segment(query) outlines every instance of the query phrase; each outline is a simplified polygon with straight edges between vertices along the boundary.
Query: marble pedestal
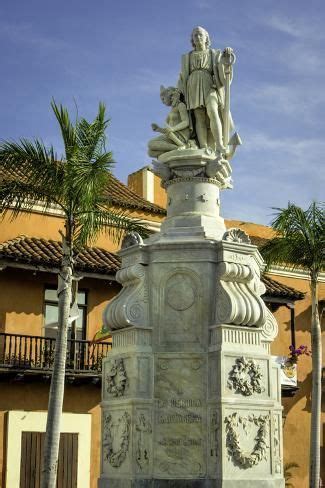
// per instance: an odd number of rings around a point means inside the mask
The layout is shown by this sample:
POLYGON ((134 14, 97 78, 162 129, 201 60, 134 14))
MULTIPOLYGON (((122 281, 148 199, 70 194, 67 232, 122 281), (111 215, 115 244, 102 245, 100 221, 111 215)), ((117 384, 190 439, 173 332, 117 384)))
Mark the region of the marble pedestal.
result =
POLYGON ((168 215, 160 233, 141 243, 121 250, 122 268, 116 277, 124 287, 119 295, 112 300, 105 312, 105 320, 113 331, 113 349, 103 364, 102 391, 102 436, 100 488, 158 487, 163 488, 232 488, 283 487, 280 386, 278 366, 270 358, 270 344, 277 334, 277 325, 260 296, 264 290, 259 278, 263 263, 259 253, 242 231, 234 229, 226 232, 218 210, 220 182, 206 175, 194 176, 188 175, 189 168, 205 168, 201 157, 195 166, 192 160, 185 165, 187 174, 168 179, 166 184, 169 198, 168 215))

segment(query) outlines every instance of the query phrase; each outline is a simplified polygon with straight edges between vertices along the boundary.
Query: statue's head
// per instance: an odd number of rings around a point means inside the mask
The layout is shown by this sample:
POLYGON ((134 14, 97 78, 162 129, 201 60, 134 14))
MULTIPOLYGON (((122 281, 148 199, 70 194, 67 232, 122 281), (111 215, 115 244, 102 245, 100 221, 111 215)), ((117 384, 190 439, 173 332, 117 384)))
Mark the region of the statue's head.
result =
POLYGON ((176 88, 171 86, 169 87, 164 87, 162 84, 160 87, 160 97, 163 103, 168 106, 175 106, 179 103, 180 99, 180 91, 176 88))
POLYGON ((199 26, 197 26, 192 30, 191 39, 191 43, 194 49, 196 46, 196 36, 199 34, 203 36, 205 40, 205 48, 207 49, 209 48, 211 44, 209 34, 203 27, 199 26))

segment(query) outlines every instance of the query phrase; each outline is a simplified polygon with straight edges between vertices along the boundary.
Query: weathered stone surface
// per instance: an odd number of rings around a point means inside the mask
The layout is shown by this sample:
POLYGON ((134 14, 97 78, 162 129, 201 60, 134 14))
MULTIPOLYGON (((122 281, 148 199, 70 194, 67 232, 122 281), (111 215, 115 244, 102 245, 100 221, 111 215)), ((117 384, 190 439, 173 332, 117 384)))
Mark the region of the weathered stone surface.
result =
POLYGON ((206 426, 205 401, 206 386, 205 382, 206 376, 206 360, 205 355, 178 353, 174 354, 160 353, 156 357, 155 392, 155 416, 156 420, 155 429, 156 433, 154 447, 155 473, 160 476, 168 475, 174 477, 190 476, 194 478, 205 475, 206 426))
MULTIPOLYGON (((238 485, 231 480, 200 479, 195 480, 181 479, 176 480, 160 479, 124 479, 116 480, 118 479, 110 481, 109 488, 233 488, 238 485)), ((283 480, 272 480, 272 481, 260 479, 244 480, 240 482, 240 488, 250 488, 255 486, 261 488, 284 488, 283 480)), ((98 486, 100 488, 107 488, 107 482, 100 480, 98 486)))
MULTIPOLYGON (((219 191, 218 183, 200 177, 176 176, 167 187, 168 195, 175 199, 168 209, 168 216, 160 234, 121 250, 122 268, 118 277, 123 286, 121 293, 111 301, 105 314, 107 325, 112 328, 113 350, 103 362, 102 405, 103 431, 100 488, 141 487, 170 487, 283 488, 282 441, 279 369, 271 359, 270 346, 277 333, 277 324, 261 298, 264 288, 260 280, 263 262, 257 248, 251 244, 246 236, 235 230, 225 233, 223 221, 219 216, 217 202, 210 206, 205 200, 219 191), (184 193, 184 184, 189 186, 188 199, 184 193)), ((176 170, 188 172, 188 165, 183 164, 176 170)), ((196 166, 203 166, 208 162, 199 158, 196 166)))

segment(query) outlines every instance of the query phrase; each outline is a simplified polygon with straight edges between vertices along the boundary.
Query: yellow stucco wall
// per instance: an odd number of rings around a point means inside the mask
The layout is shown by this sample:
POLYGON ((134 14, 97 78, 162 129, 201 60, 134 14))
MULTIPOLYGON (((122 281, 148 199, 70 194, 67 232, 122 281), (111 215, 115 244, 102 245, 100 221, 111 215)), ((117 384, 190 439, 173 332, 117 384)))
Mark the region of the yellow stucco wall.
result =
MULTIPOLYGON (((285 463, 294 462, 300 466, 291 470, 294 476, 291 481, 296 488, 308 487, 309 449, 310 436, 311 392, 312 358, 303 355, 297 363, 298 391, 292 398, 282 398, 284 421, 283 435, 284 439, 284 457, 285 463)), ((311 301, 309 283, 305 280, 273 275, 272 277, 279 282, 306 293, 305 298, 295 302, 295 314, 296 346, 307 345, 309 350, 311 349, 310 325, 311 321, 311 301)), ((280 307, 275 313, 279 326, 279 333, 271 348, 273 355, 287 355, 289 346, 291 342, 290 329, 290 310, 285 307, 280 307)), ((322 424, 321 453, 323 458, 322 473, 323 481, 325 478, 324 449, 324 441, 323 436, 325 421, 325 415, 323 411, 322 418, 322 424)), ((319 287, 319 300, 325 300, 325 283, 321 283, 319 287)), ((322 337, 325 344, 325 332, 322 337)), ((324 316, 323 321, 323 330, 325 323, 324 316)))
MULTIPOLYGON (((5 485, 6 458, 6 413, 11 410, 40 411, 46 411, 48 402, 49 383, 41 380, 37 382, 15 382, 1 382, 0 409, 0 485, 4 488, 12 488, 5 485)), ((97 488, 97 481, 100 469, 100 434, 101 430, 100 409, 99 404, 101 397, 101 391, 99 386, 89 385, 70 385, 66 384, 65 391, 63 411, 71 413, 91 413, 91 433, 90 488, 97 488)))
POLYGON ((166 208, 167 204, 167 196, 166 192, 161 186, 161 178, 156 175, 154 175, 154 199, 155 197, 154 203, 164 208, 166 208))
MULTIPOLYGON (((17 237, 21 235, 40 238, 50 239, 60 241, 61 237, 58 231, 64 229, 63 218, 52 215, 46 215, 35 212, 23 212, 16 219, 12 220, 9 211, 2 221, 0 221, 0 243, 17 237)), ((104 248, 110 251, 114 251, 118 250, 120 246, 119 242, 115 240, 103 231, 92 245, 104 248)), ((164 215, 134 210, 125 213, 126 215, 135 219, 157 222, 162 222, 164 215)), ((119 213, 122 209, 116 208, 119 213)))
MULTIPOLYGON (((145 173, 150 170, 143 168, 136 172, 129 175, 128 178, 128 186, 136 193, 142 197, 146 199, 146 195, 144 195, 144 183, 145 173)), ((165 190, 161 186, 161 178, 154 174, 153 177, 153 189, 154 203, 166 209, 167 199, 165 190)))
MULTIPOLYGON (((15 333, 31 335, 42 335, 42 328, 44 324, 44 290, 46 285, 51 285, 56 286, 57 282, 57 278, 55 274, 8 268, 0 272, 0 288, 1 292, 0 303, 0 331, 10 333, 15 333)), ((108 302, 120 289, 119 285, 115 282, 86 278, 79 281, 79 288, 87 292, 87 338, 92 339, 97 331, 102 327, 102 314, 105 307, 108 302)))
POLYGON ((129 188, 131 188, 134 192, 143 197, 143 172, 144 171, 140 170, 134 173, 133 173, 128 176, 127 184, 129 188))

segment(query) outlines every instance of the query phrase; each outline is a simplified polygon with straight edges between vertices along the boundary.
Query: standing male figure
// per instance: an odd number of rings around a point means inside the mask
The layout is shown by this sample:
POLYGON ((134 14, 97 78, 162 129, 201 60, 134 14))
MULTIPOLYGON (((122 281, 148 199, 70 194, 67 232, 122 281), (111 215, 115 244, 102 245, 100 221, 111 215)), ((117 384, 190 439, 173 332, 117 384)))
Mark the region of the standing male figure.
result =
MULTIPOLYGON (((208 32, 203 27, 195 27, 192 32, 191 41, 194 49, 189 53, 182 56, 182 63, 178 86, 184 96, 187 109, 194 114, 195 129, 200 148, 206 148, 208 147, 221 153, 225 153, 226 149, 224 142, 222 123, 225 95, 224 88, 226 81, 224 67, 222 60, 223 57, 231 56, 233 52, 231 48, 226 48, 222 53, 219 49, 210 49, 210 40, 208 32)), ((230 114, 230 130, 233 126, 230 114)))

